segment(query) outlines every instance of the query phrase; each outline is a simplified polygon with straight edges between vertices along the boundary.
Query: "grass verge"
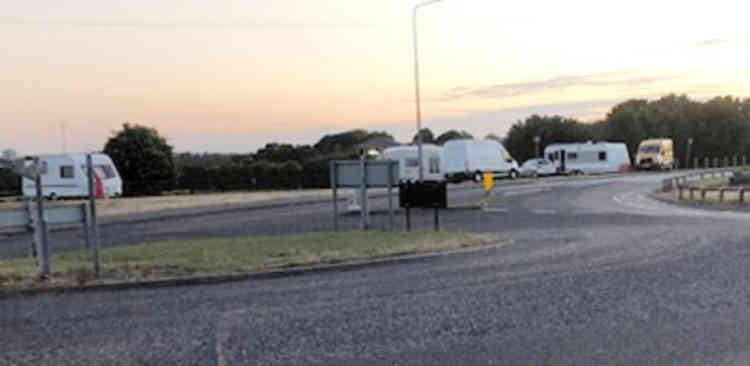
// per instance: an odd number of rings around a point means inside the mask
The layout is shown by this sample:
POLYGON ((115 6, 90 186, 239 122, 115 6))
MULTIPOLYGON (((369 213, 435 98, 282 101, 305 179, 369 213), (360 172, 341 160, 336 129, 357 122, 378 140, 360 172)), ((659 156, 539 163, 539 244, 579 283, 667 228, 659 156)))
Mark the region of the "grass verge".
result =
POLYGON ((101 251, 102 267, 102 277, 99 281, 94 278, 90 253, 82 251, 53 255, 51 262, 53 271, 51 280, 38 281, 35 261, 31 259, 0 260, 0 289, 84 286, 88 284, 141 282, 249 273, 287 268, 331 264, 380 258, 392 256, 434 252, 496 244, 501 241, 494 235, 453 232, 387 232, 371 231, 365 232, 322 233, 300 235, 195 241, 171 241, 108 249, 101 251))

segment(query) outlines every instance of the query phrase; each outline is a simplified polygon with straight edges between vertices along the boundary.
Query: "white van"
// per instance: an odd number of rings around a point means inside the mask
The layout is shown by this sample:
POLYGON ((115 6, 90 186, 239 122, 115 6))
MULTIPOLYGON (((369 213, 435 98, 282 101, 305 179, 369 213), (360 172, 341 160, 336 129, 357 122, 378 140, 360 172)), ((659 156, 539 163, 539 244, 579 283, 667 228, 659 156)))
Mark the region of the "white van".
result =
POLYGON ((448 141, 444 145, 445 167, 446 178, 450 181, 455 182, 472 179, 477 182, 481 181, 484 173, 493 173, 497 177, 508 177, 515 180, 519 175, 519 167, 517 163, 499 142, 492 140, 475 140, 465 139, 448 141))
POLYGON ((631 162, 625 143, 593 142, 590 141, 585 143, 561 143, 549 145, 545 148, 545 157, 555 164, 558 173, 565 174, 593 174, 610 173, 628 171, 631 169, 631 162))
MULTIPOLYGON (((385 149, 380 155, 378 159, 385 160, 393 160, 399 162, 399 172, 400 180, 405 182, 410 181, 415 182, 419 180, 419 170, 418 147, 415 145, 407 145, 405 146, 396 146, 385 149)), ((439 182, 444 180, 444 175, 443 148, 439 146, 428 144, 422 145, 423 153, 423 177, 424 181, 434 181, 439 182)))
MULTIPOLYGON (((39 157, 42 168, 41 182, 43 196, 50 199, 84 197, 88 197, 88 184, 86 154, 64 154, 62 155, 43 155, 39 157)), ((96 176, 101 180, 105 196, 110 197, 122 196, 122 181, 117 169, 109 156, 100 153, 92 155, 92 162, 96 176)), ((36 197, 35 181, 24 177, 22 189, 24 197, 36 197)))
POLYGON ((637 168, 640 169, 658 169, 662 170, 669 169, 669 170, 674 169, 674 157, 673 140, 669 138, 654 138, 652 139, 647 139, 640 142, 637 154, 635 159, 637 168))

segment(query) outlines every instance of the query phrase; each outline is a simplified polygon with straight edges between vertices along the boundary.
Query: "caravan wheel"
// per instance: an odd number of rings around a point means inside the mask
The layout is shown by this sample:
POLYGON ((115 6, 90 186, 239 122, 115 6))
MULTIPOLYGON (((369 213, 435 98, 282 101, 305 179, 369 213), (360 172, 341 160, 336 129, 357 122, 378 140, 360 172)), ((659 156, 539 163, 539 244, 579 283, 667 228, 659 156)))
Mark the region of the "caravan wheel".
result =
POLYGON ((483 176, 482 172, 476 172, 473 177, 473 181, 476 183, 479 183, 483 181, 483 176))
POLYGON ((50 201, 54 201, 58 200, 58 195, 57 197, 56 193, 51 193, 48 197, 48 198, 50 201))

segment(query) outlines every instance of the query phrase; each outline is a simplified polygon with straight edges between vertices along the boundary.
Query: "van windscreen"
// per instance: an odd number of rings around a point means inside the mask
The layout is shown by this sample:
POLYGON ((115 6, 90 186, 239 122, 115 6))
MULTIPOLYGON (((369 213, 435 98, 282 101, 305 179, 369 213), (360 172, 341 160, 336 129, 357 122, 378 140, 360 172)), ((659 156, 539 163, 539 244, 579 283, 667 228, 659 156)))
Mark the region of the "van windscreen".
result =
POLYGON ((640 153, 652 154, 659 153, 660 151, 660 147, 657 145, 647 145, 645 146, 641 146, 640 150, 640 153))

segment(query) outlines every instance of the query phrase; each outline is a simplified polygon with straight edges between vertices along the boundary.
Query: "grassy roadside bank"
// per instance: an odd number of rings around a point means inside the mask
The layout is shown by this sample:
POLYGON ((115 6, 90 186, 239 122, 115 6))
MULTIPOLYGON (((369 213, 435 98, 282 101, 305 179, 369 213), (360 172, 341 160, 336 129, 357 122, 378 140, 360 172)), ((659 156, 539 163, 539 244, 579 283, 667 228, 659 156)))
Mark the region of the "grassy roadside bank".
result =
POLYGON ((82 251, 53 255, 51 262, 53 273, 50 281, 38 282, 34 259, 0 260, 0 290, 24 288, 84 286, 88 284, 111 283, 126 283, 237 274, 287 268, 331 264, 380 258, 392 256, 433 252, 497 244, 502 241, 494 235, 453 232, 371 232, 322 233, 268 237, 195 241, 170 241, 102 250, 102 280, 95 280, 93 272, 90 253, 82 251))

